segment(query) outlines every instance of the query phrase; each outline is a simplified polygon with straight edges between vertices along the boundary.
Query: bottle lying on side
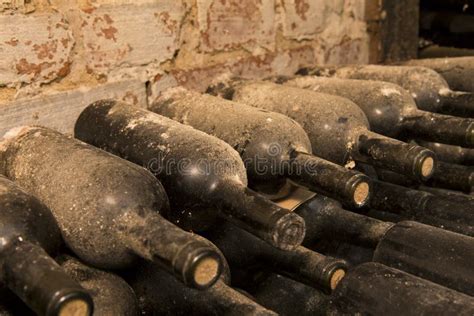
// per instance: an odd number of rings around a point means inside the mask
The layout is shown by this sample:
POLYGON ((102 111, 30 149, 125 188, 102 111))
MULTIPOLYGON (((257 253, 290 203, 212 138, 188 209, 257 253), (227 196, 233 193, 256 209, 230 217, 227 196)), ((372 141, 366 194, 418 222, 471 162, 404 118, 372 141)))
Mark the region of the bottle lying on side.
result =
POLYGON ((423 191, 431 193, 435 195, 440 196, 453 201, 463 203, 470 204, 473 208, 474 206, 474 196, 471 194, 465 194, 461 192, 453 190, 436 188, 421 185, 416 189, 423 191))
POLYGON ((20 298, 34 311, 40 315, 71 315, 84 316, 91 315, 93 310, 93 303, 90 294, 70 277, 66 273, 49 255, 57 252, 61 244, 61 236, 56 222, 49 209, 36 198, 26 192, 10 180, 0 174, 0 281, 20 298))
POLYGON ((320 249, 314 246, 321 240, 344 242, 356 245, 365 246, 374 249, 372 260, 385 264, 468 294, 474 296, 474 268, 472 264, 474 260, 474 238, 412 221, 401 221, 397 223, 386 222, 345 210, 337 201, 309 191, 299 186, 292 186, 289 195, 274 201, 278 204, 284 205, 305 219, 307 230, 304 245, 311 249, 320 249))
POLYGON ((434 70, 442 76, 446 81, 451 89, 459 91, 464 91, 474 93, 474 57, 457 57, 453 58, 437 58, 415 59, 402 62, 400 64, 408 66, 417 66, 426 67, 434 70))
MULTIPOLYGON (((80 284, 91 293, 94 304, 94 315, 105 315, 138 316, 140 313, 138 307, 138 301, 133 291, 125 281, 116 275, 90 267, 82 263, 78 260, 68 255, 61 255, 55 259, 61 266, 74 280, 80 284)), ((179 284, 182 284, 165 271, 159 273, 167 274, 170 279, 179 284)), ((158 270, 151 265, 153 270, 158 270)))
POLYGON ((474 312, 474 298, 396 269, 385 266, 379 263, 370 262, 359 265, 351 269, 338 285, 331 296, 326 296, 317 290, 282 276, 272 275, 258 285, 256 290, 251 293, 260 304, 275 311, 282 316, 289 315, 383 315, 403 315, 412 316, 438 314, 469 315, 474 312))
POLYGON ((474 149, 451 145, 431 142, 420 140, 415 141, 422 146, 431 150, 436 154, 438 159, 445 162, 463 165, 474 166, 474 149))
POLYGON ((162 94, 149 109, 154 112, 195 128, 225 141, 238 151, 246 165, 247 173, 251 181, 261 183, 283 181, 287 177, 310 188, 314 191, 333 197, 353 207, 362 207, 368 202, 370 193, 369 178, 361 173, 354 171, 312 155, 311 143, 306 134, 299 124, 287 117, 278 113, 265 111, 249 106, 229 101, 205 94, 201 94, 180 88, 172 88, 162 94))
POLYGON ((434 45, 430 45, 419 50, 419 58, 436 58, 455 57, 474 56, 474 49, 466 49, 454 47, 434 45))
POLYGON ((374 209, 398 214, 426 224, 445 229, 469 236, 474 237, 474 214, 472 205, 456 201, 421 191, 381 181, 374 181, 374 190, 373 197, 369 206, 374 209))
POLYGON ((330 293, 336 286, 347 270, 347 266, 344 261, 325 256, 301 246, 293 250, 289 251, 276 249, 267 245, 246 232, 228 223, 224 223, 217 228, 206 233, 206 237, 210 240, 221 250, 228 261, 232 269, 235 267, 239 269, 250 269, 256 267, 274 271, 285 275, 293 279, 330 293))
POLYGON ((40 127, 25 127, 10 133, 0 146, 0 170, 28 191, 42 200, 51 210, 60 228, 66 243, 71 250, 85 262, 100 268, 118 269, 133 266, 140 258, 156 263, 189 286, 200 288, 207 288, 216 281, 220 273, 220 263, 218 255, 208 244, 196 239, 194 235, 180 229, 163 218, 158 212, 167 213, 169 210, 169 202, 162 186, 151 173, 140 167, 93 147, 49 129, 40 127))
POLYGON ((170 218, 181 227, 199 232, 213 225, 213 220, 220 216, 224 216, 232 222, 274 246, 283 249, 293 249, 301 243, 304 237, 304 222, 299 216, 277 206, 254 192, 247 187, 247 179, 245 167, 238 153, 223 141, 185 125, 143 109, 134 107, 124 103, 111 100, 104 100, 93 103, 82 112, 75 126, 75 136, 86 142, 109 151, 151 170, 166 188, 173 209, 181 210, 170 214, 170 218))
POLYGON ((235 289, 230 286, 230 271, 225 263, 224 270, 219 280, 211 287, 203 291, 198 291, 184 286, 172 278, 167 274, 155 269, 146 264, 129 272, 126 278, 140 298, 140 309, 142 314, 151 315, 253 315, 259 316, 268 315, 277 315, 273 311, 266 309, 244 294, 235 289))
POLYGON ((468 113, 474 113, 474 98, 473 94, 468 92, 452 91, 449 87, 448 83, 437 73, 433 70, 425 67, 399 66, 375 65, 347 65, 345 66, 319 66, 300 70, 297 74, 308 75, 313 75, 325 77, 334 77, 346 79, 358 79, 390 82, 399 85, 410 92, 416 102, 418 108, 425 111, 434 112, 451 113, 457 115, 462 115, 468 113))
POLYGON ((398 172, 417 179, 428 179, 434 170, 435 158, 433 153, 427 149, 402 142, 370 131, 366 116, 358 106, 349 100, 340 97, 267 82, 246 81, 237 79, 231 79, 208 88, 209 93, 269 111, 274 111, 290 117, 300 124, 309 136, 312 146, 313 154, 338 164, 353 164, 354 160, 364 162, 398 172))
POLYGON ((378 81, 332 78, 312 76, 301 76, 292 78, 280 77, 276 79, 286 85, 344 97, 352 101, 360 107, 367 117, 373 131, 387 136, 401 139, 414 138, 472 147, 474 143, 474 120, 435 113, 420 110, 411 96, 405 89, 393 83, 378 81))

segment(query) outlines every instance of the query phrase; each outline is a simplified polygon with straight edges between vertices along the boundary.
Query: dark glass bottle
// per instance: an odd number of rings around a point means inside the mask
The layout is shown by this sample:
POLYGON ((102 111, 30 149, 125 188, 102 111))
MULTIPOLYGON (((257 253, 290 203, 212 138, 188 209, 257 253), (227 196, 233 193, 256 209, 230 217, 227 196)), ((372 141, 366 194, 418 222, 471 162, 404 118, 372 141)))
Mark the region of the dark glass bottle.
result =
POLYGON ((26 192, 11 181, 0 175, 0 282, 10 289, 34 311, 40 315, 46 315, 87 316, 92 314, 93 308, 93 302, 88 292, 72 279, 66 273, 49 255, 57 251, 61 243, 61 236, 55 220, 48 208, 36 198, 26 192))
POLYGON ((398 185, 380 181, 374 181, 374 188, 373 197, 369 206, 375 209, 398 214, 423 223, 469 236, 474 237, 474 214, 472 211, 472 205, 466 203, 458 202, 439 196, 434 195, 427 192, 417 190, 398 185))
POLYGON ((311 144, 306 134, 299 124, 284 115, 229 101, 205 94, 201 94, 180 88, 175 88, 167 91, 150 107, 151 111, 195 128, 225 141, 238 151, 244 161, 250 181, 257 182, 276 182, 286 177, 303 184, 315 191, 328 195, 346 203, 352 207, 360 207, 366 204, 369 198, 369 178, 361 173, 354 171, 312 155, 311 144))
POLYGON ((365 115, 359 107, 348 99, 268 82, 243 81, 237 79, 221 83, 209 88, 207 92, 263 109, 278 112, 292 118, 302 126, 308 135, 312 144, 313 154, 336 163, 344 165, 354 161, 361 161, 398 172, 417 179, 426 179, 430 177, 434 169, 435 159, 433 152, 419 146, 405 143, 370 131, 369 124, 365 115))
POLYGON ((272 311, 266 309, 245 295, 229 286, 230 280, 230 272, 228 269, 224 271, 220 279, 211 287, 203 291, 198 291, 184 286, 165 273, 152 268, 148 265, 141 265, 126 278, 140 298, 140 307, 142 314, 151 315, 244 315, 257 315, 261 316, 265 315, 272 316, 277 315, 272 311))
POLYGON ((439 143, 425 141, 421 140, 415 141, 422 146, 431 150, 435 153, 440 161, 444 161, 450 163, 465 165, 474 166, 474 149, 469 148, 465 148, 458 146, 439 143))
POLYGON ((273 274, 259 282, 252 294, 260 304, 275 311, 281 316, 302 315, 409 315, 417 316, 443 313, 457 315, 471 315, 474 310, 474 301, 472 297, 441 286, 426 280, 387 266, 377 263, 365 263, 350 269, 330 297, 313 288, 280 275, 273 274))
POLYGON ((385 315, 432 315, 441 313, 449 315, 472 315, 474 311, 474 298, 465 294, 449 289, 399 270, 385 266, 379 263, 364 263, 350 270, 341 281, 331 297, 331 301, 328 311, 329 315, 341 314, 385 315))
POLYGON ((266 270, 271 270, 327 292, 331 292, 336 286, 339 281, 344 275, 347 268, 345 261, 325 256, 301 246, 293 250, 289 251, 280 250, 267 245, 246 232, 229 223, 224 223, 218 227, 220 228, 207 232, 206 237, 214 243, 223 253, 232 268, 236 267, 240 269, 252 268, 260 268, 266 270))
POLYGON ((396 223, 387 222, 345 210, 337 201, 318 194, 309 195, 307 190, 301 187, 293 186, 292 193, 274 202, 288 206, 291 202, 296 206, 293 211, 305 219, 307 229, 307 233, 303 244, 310 249, 320 249, 318 244, 321 240, 345 242, 355 245, 376 249, 371 260, 385 264, 468 294, 474 296, 474 268, 472 264, 474 260, 474 238, 412 221, 400 221, 396 223))
MULTIPOLYGON (((287 80, 285 84, 314 91, 336 95, 349 99, 359 106, 365 114, 373 131, 390 137, 407 139, 412 138, 422 139, 464 146, 474 146, 474 120, 424 111, 418 109, 413 99, 406 90, 395 84, 387 82, 377 81, 305 76, 287 80)), ((283 77, 279 81, 286 81, 283 77)))
POLYGON ((259 282, 252 294, 260 304, 278 313, 278 315, 285 316, 299 315, 302 316, 326 316, 327 309, 330 297, 321 291, 314 288, 281 275, 275 274, 271 274, 259 282))
POLYGON ((173 208, 182 211, 170 214, 173 221, 182 227, 197 230, 206 230, 213 222, 205 218, 206 212, 212 219, 221 215, 276 247, 284 249, 292 249, 301 243, 304 237, 304 222, 299 216, 279 207, 247 188, 247 178, 244 165, 238 153, 223 141, 187 126, 149 111, 112 100, 103 100, 92 104, 83 111, 75 125, 75 135, 81 140, 105 149, 122 157, 150 169, 162 182, 166 189, 173 208))
MULTIPOLYGON (((94 315, 104 315, 139 316, 138 301, 131 287, 120 277, 112 273, 99 270, 88 266, 73 257, 66 255, 61 255, 55 259, 61 266, 74 280, 80 284, 91 293, 94 304, 94 315)), ((160 271, 160 273, 167 274, 170 279, 179 284, 182 284, 166 271, 160 271)), ((152 270, 158 270, 151 264, 152 270)))
POLYGON ((415 59, 402 62, 403 65, 412 66, 417 66, 426 67, 434 70, 442 76, 447 82, 451 89, 459 91, 474 92, 474 70, 474 57, 457 57, 453 58, 437 58, 415 59))
POLYGON ((46 128, 38 127, 24 127, 13 137, 4 141, 1 147, 0 159, 3 163, 0 170, 27 190, 42 200, 51 210, 60 228, 66 243, 82 260, 94 266, 113 269, 129 267, 142 258, 157 263, 188 285, 200 288, 208 287, 218 278, 220 271, 220 261, 215 251, 205 243, 195 238, 193 234, 183 231, 160 216, 158 212, 169 212, 169 202, 162 186, 151 173, 140 167, 96 148, 46 128))
MULTIPOLYGON (((307 74, 321 76, 328 76, 349 79, 357 79, 383 81, 390 82, 399 85, 410 92, 416 103, 419 109, 431 112, 443 112, 456 114, 473 113, 473 105, 474 97, 472 93, 453 91, 449 88, 448 83, 437 73, 433 70, 425 67, 399 66, 375 65, 350 65, 346 66, 323 66, 300 70, 298 74, 307 74)), ((471 135, 473 128, 471 125, 471 135)))

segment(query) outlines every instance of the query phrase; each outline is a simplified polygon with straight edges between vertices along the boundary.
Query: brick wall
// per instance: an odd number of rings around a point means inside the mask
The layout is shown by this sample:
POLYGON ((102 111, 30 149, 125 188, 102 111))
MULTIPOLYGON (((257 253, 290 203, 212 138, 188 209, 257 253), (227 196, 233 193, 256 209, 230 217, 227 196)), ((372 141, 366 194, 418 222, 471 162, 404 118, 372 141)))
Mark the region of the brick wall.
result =
POLYGON ((49 118, 69 115, 72 122, 75 115, 91 97, 81 99, 80 95, 88 94, 100 98, 105 96, 120 98, 145 107, 163 88, 178 84, 201 91, 215 76, 228 71, 247 77, 262 77, 273 73, 290 74, 301 66, 316 63, 366 63, 369 59, 369 37, 365 20, 366 1, 372 0, 74 0, 0 0, 0 111, 4 121, 10 116, 9 121, 21 114, 22 122, 47 124, 49 118), (39 106, 34 113, 28 108, 30 104, 39 106), (49 110, 41 110, 44 103, 50 104, 49 110))

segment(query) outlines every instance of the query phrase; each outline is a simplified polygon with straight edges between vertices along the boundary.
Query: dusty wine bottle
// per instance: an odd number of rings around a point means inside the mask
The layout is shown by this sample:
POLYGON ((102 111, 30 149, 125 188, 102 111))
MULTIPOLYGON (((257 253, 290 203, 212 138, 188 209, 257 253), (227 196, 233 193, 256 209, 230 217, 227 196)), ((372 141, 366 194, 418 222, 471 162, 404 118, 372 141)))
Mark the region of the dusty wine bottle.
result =
POLYGON ((379 263, 364 263, 350 270, 332 294, 328 310, 329 315, 351 314, 376 315, 428 315, 442 313, 453 315, 472 315, 474 311, 474 298, 465 294, 449 289, 399 270, 385 266, 379 263))
POLYGON ((420 145, 433 151, 437 156, 440 161, 444 161, 450 163, 465 165, 474 166, 474 149, 451 145, 431 142, 420 140, 415 141, 420 145))
POLYGON ((407 91, 396 84, 378 81, 332 78, 309 76, 304 76, 291 79, 279 78, 280 82, 285 81, 285 84, 318 92, 336 95, 349 99, 359 106, 367 117, 373 131, 393 138, 416 138, 464 146, 474 146, 474 120, 424 111, 418 109, 413 99, 407 91))
POLYGON ((151 269, 149 265, 142 265, 126 278, 140 298, 140 308, 143 313, 149 315, 250 315, 276 315, 275 313, 263 307, 251 299, 237 291, 228 285, 230 282, 230 270, 224 271, 220 279, 211 287, 203 291, 199 291, 185 287, 165 273, 155 269, 151 269))
POLYGON ((435 171, 432 177, 426 181, 426 185, 435 187, 461 191, 466 193, 470 193, 474 185, 474 168, 470 166, 466 166, 455 164, 443 162, 439 162, 435 171))
POLYGON ((253 294, 258 303, 278 313, 278 315, 285 316, 297 315, 326 316, 326 312, 330 297, 321 291, 278 274, 271 274, 263 280, 259 282, 253 294))
POLYGON ((419 109, 431 112, 446 112, 456 114, 473 113, 474 109, 473 105, 474 97, 472 93, 456 91, 452 91, 449 87, 447 82, 437 73, 433 70, 425 67, 399 66, 375 65, 348 65, 346 66, 326 66, 314 67, 310 69, 301 69, 298 74, 309 75, 307 74, 326 77, 328 76, 349 79, 358 79, 382 81, 390 82, 399 85, 410 92, 416 103, 419 109))
POLYGON ((361 173, 351 170, 312 155, 311 144, 306 134, 299 124, 287 117, 278 113, 270 112, 208 95, 189 91, 182 88, 172 88, 162 94, 149 109, 154 112, 195 128, 225 141, 238 151, 246 165, 247 173, 251 180, 259 182, 274 182, 284 177, 288 177, 307 186, 313 190, 328 195, 344 202, 353 207, 360 207, 366 204, 369 198, 369 178, 361 173))
POLYGON ((223 216, 276 247, 284 249, 292 249, 301 243, 304 237, 304 222, 299 216, 279 207, 247 188, 247 178, 244 165, 238 153, 223 141, 187 126, 144 109, 132 107, 127 104, 111 100, 102 100, 89 105, 81 114, 75 126, 75 134, 79 139, 107 150, 150 169, 162 182, 167 190, 173 208, 183 210, 182 214, 171 214, 173 221, 182 227, 200 230, 206 229, 195 224, 208 224, 200 216, 199 210, 209 210, 212 216, 223 216))
POLYGON ((404 143, 370 131, 367 118, 359 107, 348 99, 287 86, 283 86, 269 82, 242 81, 238 79, 230 80, 208 88, 208 93, 215 94, 263 109, 281 113, 290 117, 299 123, 304 129, 308 135, 312 144, 313 154, 336 163, 344 165, 354 160, 367 162, 376 166, 382 167, 419 179, 428 179, 434 170, 435 158, 432 152, 422 147, 404 143))
POLYGON ((435 45, 430 45, 420 49, 418 56, 420 58, 436 58, 457 57, 474 56, 474 50, 472 49, 459 48, 455 47, 451 47, 435 45))
POLYGON ((461 192, 453 190, 436 188, 426 186, 422 185, 417 188, 419 190, 431 193, 432 194, 438 196, 457 202, 466 203, 472 205, 474 208, 474 196, 469 194, 465 194, 461 192))
POLYGON ((373 196, 369 206, 377 210, 381 210, 398 214, 423 223, 469 236, 474 237, 474 214, 470 204, 456 202, 448 199, 425 192, 381 181, 374 181, 374 187, 373 196))
MULTIPOLYGON (((109 272, 102 271, 88 266, 82 263, 78 260, 68 255, 61 255, 55 259, 61 266, 74 280, 80 284, 91 293, 94 304, 94 315, 110 315, 133 316, 139 315, 138 302, 134 292, 126 282, 116 275, 109 272)), ((169 278, 175 280, 175 278, 163 270, 162 273, 167 274, 169 278)), ((155 266, 150 265, 152 270, 157 270, 155 266)), ((175 283, 182 284, 177 279, 175 283)))
POLYGON ((71 278, 64 271, 48 254, 52 254, 57 251, 61 243, 60 231, 49 209, 36 198, 29 194, 0 174, 0 281, 20 298, 34 311, 39 315, 84 316, 91 315, 93 310, 93 303, 89 293, 71 278))
POLYGON ((474 82, 472 79, 474 76, 474 57, 457 57, 453 58, 438 58, 416 59, 405 61, 400 64, 410 66, 417 66, 426 67, 434 70, 442 76, 446 81, 451 89, 459 91, 474 92, 474 82))
POLYGON ((443 313, 469 315, 474 311, 474 299, 464 294, 378 263, 364 263, 348 271, 347 276, 341 281, 333 294, 329 296, 313 288, 280 275, 272 274, 258 284, 255 290, 251 292, 259 303, 283 316, 298 315, 352 315, 356 314, 365 315, 419 315, 436 314, 442 309, 443 313))
POLYGON ((344 261, 325 256, 301 246, 291 251, 280 250, 269 246, 255 238, 251 235, 235 226, 229 223, 223 223, 217 229, 207 232, 206 237, 214 243, 221 250, 231 266, 242 269, 256 265, 278 272, 291 278, 327 292, 331 292, 336 286, 347 270, 347 266, 344 261))
POLYGON ((307 231, 303 245, 311 249, 320 249, 315 247, 318 241, 323 240, 346 242, 357 245, 370 247, 375 250, 372 260, 382 263, 465 293, 474 295, 474 269, 471 264, 474 260, 474 238, 412 221, 402 221, 395 223, 381 221, 373 218, 345 210, 337 201, 318 194, 309 195, 307 189, 297 186, 293 186, 288 195, 274 202, 286 206, 305 219, 307 231), (291 203, 295 204, 296 208, 288 207, 291 203))
POLYGON ((66 243, 83 261, 95 266, 112 269, 130 267, 140 258, 155 262, 172 273, 187 285, 199 288, 209 287, 218 278, 220 271, 220 260, 215 251, 205 243, 195 238, 193 234, 185 232, 163 218, 158 212, 169 212, 169 203, 163 188, 153 175, 143 168, 52 130, 40 127, 25 127, 9 133, 10 138, 4 140, 1 146, 0 157, 2 171, 28 191, 40 198, 51 210, 60 228, 66 243))

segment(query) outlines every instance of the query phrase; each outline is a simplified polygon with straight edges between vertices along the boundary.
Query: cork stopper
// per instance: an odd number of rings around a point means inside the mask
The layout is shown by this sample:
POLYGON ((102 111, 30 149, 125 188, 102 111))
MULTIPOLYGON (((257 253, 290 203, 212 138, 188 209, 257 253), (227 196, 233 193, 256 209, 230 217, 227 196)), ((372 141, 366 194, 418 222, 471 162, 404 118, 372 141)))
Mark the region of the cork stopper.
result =
POLYGON ((421 172, 422 176, 425 178, 426 178, 430 177, 434 170, 434 161, 433 157, 427 157, 422 161, 421 172))
POLYGON ((335 271, 331 277, 330 284, 331 291, 332 290, 334 290, 337 286, 339 282, 343 279, 346 273, 344 269, 339 269, 335 271))
POLYGON ((206 257, 197 263, 194 274, 194 282, 200 286, 205 286, 214 281, 219 273, 219 262, 214 258, 210 257, 206 257))
POLYGON ((77 299, 72 299, 74 300, 69 300, 64 303, 61 307, 58 314, 60 316, 87 316, 91 314, 91 312, 89 309, 89 305, 85 301, 77 299))
POLYGON ((365 182, 361 182, 359 183, 358 183, 354 191, 354 193, 353 198, 356 205, 364 205, 369 197, 370 189, 369 183, 365 182))

